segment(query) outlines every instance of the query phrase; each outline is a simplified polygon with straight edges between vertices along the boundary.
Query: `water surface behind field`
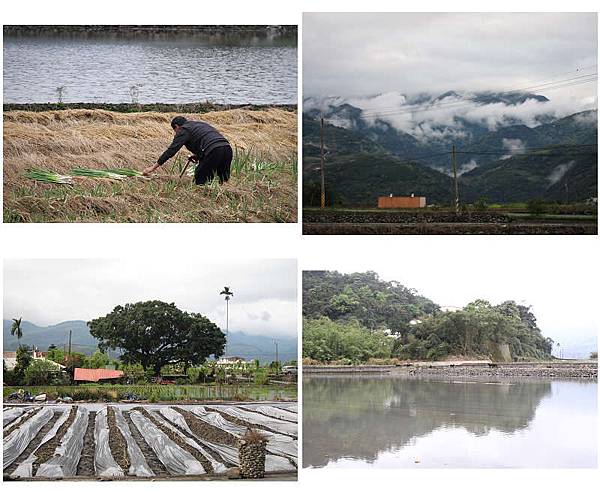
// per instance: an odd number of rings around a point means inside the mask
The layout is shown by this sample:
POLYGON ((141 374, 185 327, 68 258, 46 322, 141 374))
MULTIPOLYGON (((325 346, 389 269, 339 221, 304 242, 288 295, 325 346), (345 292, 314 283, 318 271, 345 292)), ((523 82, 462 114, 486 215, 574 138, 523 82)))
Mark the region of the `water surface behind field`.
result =
POLYGON ((4 36, 4 103, 58 103, 57 87, 65 87, 63 102, 130 103, 183 103, 209 101, 227 104, 297 104, 297 49, 295 43, 264 39, 259 42, 252 38, 220 44, 197 38, 147 39, 90 38, 70 37, 20 37, 4 36))
POLYGON ((446 381, 380 376, 305 376, 303 386, 303 462, 305 467, 391 468, 408 467, 559 467, 576 468, 597 466, 597 383, 574 381, 446 381))

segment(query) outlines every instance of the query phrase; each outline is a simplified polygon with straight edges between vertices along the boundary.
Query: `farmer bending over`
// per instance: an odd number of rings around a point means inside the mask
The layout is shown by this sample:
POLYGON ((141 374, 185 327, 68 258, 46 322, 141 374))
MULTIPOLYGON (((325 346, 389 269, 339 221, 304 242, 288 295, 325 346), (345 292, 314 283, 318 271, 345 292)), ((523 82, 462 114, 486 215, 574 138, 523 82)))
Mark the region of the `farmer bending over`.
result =
POLYGON ((184 145, 192 154, 191 161, 198 164, 195 170, 195 183, 199 185, 212 181, 216 172, 220 183, 228 181, 230 174, 230 167, 233 154, 229 141, 213 127, 207 123, 199 121, 190 121, 182 116, 177 116, 172 120, 171 125, 175 133, 174 139, 169 147, 159 158, 157 163, 145 169, 142 173, 147 177, 176 154, 184 145))

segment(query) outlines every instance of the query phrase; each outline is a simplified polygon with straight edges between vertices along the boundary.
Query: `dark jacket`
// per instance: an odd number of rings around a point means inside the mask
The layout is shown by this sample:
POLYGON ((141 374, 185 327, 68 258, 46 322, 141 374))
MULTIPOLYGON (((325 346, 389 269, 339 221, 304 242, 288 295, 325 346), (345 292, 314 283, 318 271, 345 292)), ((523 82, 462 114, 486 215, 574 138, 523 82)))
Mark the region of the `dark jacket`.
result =
POLYGON ((198 121, 186 121, 181 127, 175 136, 171 144, 168 148, 159 158, 157 162, 160 166, 176 154, 184 145, 190 151, 201 159, 210 153, 214 148, 228 146, 229 142, 213 127, 207 123, 198 121))

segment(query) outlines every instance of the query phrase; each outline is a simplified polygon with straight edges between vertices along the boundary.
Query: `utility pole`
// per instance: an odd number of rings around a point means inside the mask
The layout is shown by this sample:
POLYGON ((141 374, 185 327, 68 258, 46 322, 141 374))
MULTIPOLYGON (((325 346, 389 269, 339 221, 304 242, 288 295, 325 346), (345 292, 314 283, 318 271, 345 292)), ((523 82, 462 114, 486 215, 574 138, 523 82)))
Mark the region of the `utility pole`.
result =
POLYGON ((70 361, 72 345, 72 330, 70 330, 69 333, 68 351, 68 360, 70 361))
POLYGON ((278 346, 278 341, 275 339, 273 339, 273 342, 275 346, 276 356, 276 365, 278 372, 279 370, 279 363, 278 346))
POLYGON ((321 209, 325 209, 325 185, 324 162, 324 119, 321 114, 320 123, 320 144, 321 174, 321 194, 320 201, 321 209))
POLYGON ((454 203, 455 213, 458 214, 459 210, 458 184, 457 168, 456 163, 456 152, 455 145, 452 145, 452 165, 453 169, 454 187, 454 203))

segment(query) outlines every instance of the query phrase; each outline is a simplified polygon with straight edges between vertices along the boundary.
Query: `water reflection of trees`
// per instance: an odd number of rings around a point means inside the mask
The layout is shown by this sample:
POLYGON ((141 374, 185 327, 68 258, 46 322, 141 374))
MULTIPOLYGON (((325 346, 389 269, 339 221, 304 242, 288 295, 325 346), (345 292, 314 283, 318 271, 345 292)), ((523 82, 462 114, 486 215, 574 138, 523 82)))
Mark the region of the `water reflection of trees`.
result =
POLYGON ((380 452, 401 447, 413 438, 423 436, 440 427, 461 427, 476 435, 484 435, 493 429, 508 433, 527 427, 534 415, 536 408, 544 397, 550 394, 551 382, 502 383, 492 384, 439 381, 377 377, 305 377, 303 388, 303 418, 304 462, 305 466, 324 466, 330 461, 349 456, 372 462, 380 452))

